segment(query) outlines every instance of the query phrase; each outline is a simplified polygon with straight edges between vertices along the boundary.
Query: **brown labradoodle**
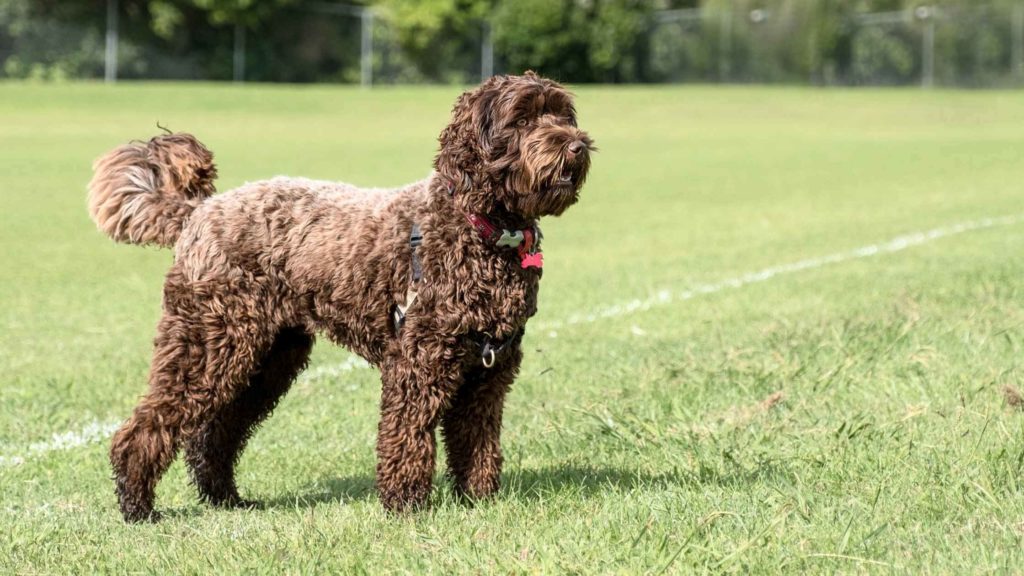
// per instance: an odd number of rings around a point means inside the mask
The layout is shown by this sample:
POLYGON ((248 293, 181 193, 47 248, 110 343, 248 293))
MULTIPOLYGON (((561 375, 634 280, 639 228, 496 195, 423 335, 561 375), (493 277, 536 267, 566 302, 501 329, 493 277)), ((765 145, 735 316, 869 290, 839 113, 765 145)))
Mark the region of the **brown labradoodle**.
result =
POLYGON ((592 141, 578 126, 571 96, 561 85, 528 72, 524 75, 494 77, 457 99, 450 124, 443 130, 431 177, 395 190, 368 190, 341 183, 279 177, 213 196, 216 173, 211 152, 190 134, 170 134, 116 148, 96 162, 87 200, 92 220, 115 241, 173 247, 177 255, 167 277, 146 395, 114 438, 110 455, 121 511, 127 521, 154 519, 154 488, 181 445, 200 496, 214 506, 247 506, 236 488, 233 468, 247 440, 305 366, 317 331, 381 368, 382 382, 376 478, 383 506, 396 511, 423 503, 429 495, 435 463, 435 427, 440 423, 448 457, 448 469, 459 493, 476 499, 497 491, 502 460, 499 439, 504 398, 519 369, 524 325, 535 312, 541 271, 539 217, 560 214, 575 202, 589 170, 592 141))

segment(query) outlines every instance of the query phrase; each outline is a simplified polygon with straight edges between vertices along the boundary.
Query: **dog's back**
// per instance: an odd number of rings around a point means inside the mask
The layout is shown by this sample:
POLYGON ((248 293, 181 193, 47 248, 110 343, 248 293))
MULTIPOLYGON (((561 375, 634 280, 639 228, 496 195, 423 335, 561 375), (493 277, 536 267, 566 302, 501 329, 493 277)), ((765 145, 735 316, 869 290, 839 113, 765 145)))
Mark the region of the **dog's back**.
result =
POLYGON ((407 241, 408 232, 401 216, 423 204, 425 200, 425 187, 422 182, 396 189, 366 189, 343 183, 287 177, 276 177, 268 180, 253 182, 206 200, 190 216, 176 245, 177 258, 194 274, 226 273, 230 267, 251 274, 276 276, 298 290, 308 291, 328 282, 335 283, 340 279, 331 262, 372 263, 374 245, 388 242, 392 237, 400 243, 407 241))
POLYGON ((176 257, 165 284, 165 296, 203 301, 209 291, 243 294, 268 315, 275 326, 301 326, 310 332, 324 331, 369 359, 379 356, 380 338, 368 338, 367 334, 386 334, 395 292, 405 293, 407 263, 395 260, 408 252, 409 232, 415 215, 427 205, 427 180, 396 189, 360 188, 349 184, 303 178, 279 177, 250 183, 213 196, 215 171, 212 154, 194 136, 178 133, 119 147, 97 161, 89 192, 90 213, 99 228, 119 242, 174 247, 176 257))

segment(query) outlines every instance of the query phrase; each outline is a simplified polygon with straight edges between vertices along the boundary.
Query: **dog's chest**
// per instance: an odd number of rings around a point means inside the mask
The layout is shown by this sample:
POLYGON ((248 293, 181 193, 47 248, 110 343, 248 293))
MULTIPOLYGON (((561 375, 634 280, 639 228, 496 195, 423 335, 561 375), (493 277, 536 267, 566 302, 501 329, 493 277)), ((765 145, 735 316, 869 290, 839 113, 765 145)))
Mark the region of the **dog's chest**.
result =
POLYGON ((483 284, 482 289, 483 294, 482 303, 481 325, 477 329, 482 332, 492 333, 500 337, 512 334, 525 325, 526 321, 536 313, 539 273, 528 271, 501 269, 495 273, 496 281, 492 284, 483 284))
POLYGON ((442 314, 449 315, 461 331, 484 333, 499 339, 507 338, 521 329, 536 312, 540 273, 538 269, 523 270, 518 261, 490 253, 473 251, 448 270, 447 279, 438 286, 436 305, 442 314))

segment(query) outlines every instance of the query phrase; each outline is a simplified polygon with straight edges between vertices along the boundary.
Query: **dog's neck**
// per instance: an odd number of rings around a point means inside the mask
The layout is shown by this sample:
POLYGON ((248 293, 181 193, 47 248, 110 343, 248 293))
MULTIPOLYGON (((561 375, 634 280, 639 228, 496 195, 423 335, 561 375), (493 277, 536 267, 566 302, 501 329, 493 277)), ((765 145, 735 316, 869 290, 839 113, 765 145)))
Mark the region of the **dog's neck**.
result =
MULTIPOLYGON (((438 175, 436 180, 440 183, 443 194, 452 207, 454 218, 465 221, 473 230, 473 235, 486 244, 500 250, 508 250, 516 253, 522 268, 541 268, 543 264, 542 257, 539 252, 542 235, 536 221, 511 212, 500 203, 495 203, 494 207, 486 213, 466 210, 460 207, 456 197, 459 193, 459 188, 453 179, 438 175)), ((465 178, 462 184, 471 186, 469 179, 465 178)))
POLYGON ((479 214, 467 214, 466 218, 484 242, 498 249, 509 249, 515 251, 523 269, 534 268, 539 269, 543 267, 543 259, 540 253, 540 244, 542 235, 538 226, 534 225, 527 228, 510 230, 497 226, 487 218, 479 214))
POLYGON ((459 206, 460 202, 455 198, 474 185, 472 181, 465 173, 460 180, 440 174, 436 174, 437 180, 444 191, 453 201, 454 208, 468 215, 473 214, 481 216, 499 228, 514 230, 521 230, 533 228, 537 225, 536 219, 526 217, 509 210, 502 202, 495 202, 492 207, 485 211, 463 209, 459 206))
POLYGON ((536 226, 536 220, 529 219, 510 211, 501 202, 496 202, 494 208, 486 214, 479 214, 486 218, 496 226, 513 230, 519 230, 531 228, 536 226))

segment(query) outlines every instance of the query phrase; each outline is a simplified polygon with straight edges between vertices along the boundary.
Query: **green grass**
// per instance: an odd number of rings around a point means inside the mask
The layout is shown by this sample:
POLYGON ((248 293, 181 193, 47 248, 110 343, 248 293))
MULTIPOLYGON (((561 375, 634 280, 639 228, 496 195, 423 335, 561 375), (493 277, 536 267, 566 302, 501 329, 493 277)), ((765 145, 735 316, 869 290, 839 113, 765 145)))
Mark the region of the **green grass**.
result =
POLYGON ((152 136, 156 122, 198 134, 218 155, 221 189, 280 173, 392 186, 425 176, 456 90, 146 84, 0 85, 0 573, 134 572, 437 573, 1019 573, 1024 565, 1024 413, 1005 403, 1003 386, 1021 386, 1024 333, 1024 223, 970 231, 897 252, 810 269, 621 316, 551 329, 542 327, 605 306, 736 277, 762 268, 843 251, 958 222, 1023 212, 1024 96, 1018 92, 829 91, 749 88, 579 88, 579 117, 601 147, 580 204, 560 219, 544 222, 546 270, 536 328, 528 335, 525 365, 506 409, 504 489, 496 499, 471 508, 455 500, 440 473, 429 510, 395 518, 383 513, 372 491, 378 376, 368 368, 330 374, 350 354, 322 342, 313 355, 314 376, 302 379, 251 443, 238 472, 243 493, 266 501, 265 510, 222 512, 199 506, 179 461, 159 486, 160 525, 126 526, 117 513, 106 457, 106 440, 48 453, 31 447, 55 434, 124 418, 142 391, 169 252, 115 245, 95 230, 85 214, 84 193, 92 158, 124 140, 152 136))

